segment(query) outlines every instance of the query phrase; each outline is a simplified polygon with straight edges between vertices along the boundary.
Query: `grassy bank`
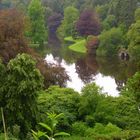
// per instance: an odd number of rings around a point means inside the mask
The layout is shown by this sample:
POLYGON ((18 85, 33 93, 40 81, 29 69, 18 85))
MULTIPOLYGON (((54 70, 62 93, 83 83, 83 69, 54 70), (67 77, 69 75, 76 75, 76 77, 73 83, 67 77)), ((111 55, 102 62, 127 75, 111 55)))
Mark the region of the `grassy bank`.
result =
POLYGON ((86 53, 86 49, 85 44, 86 43, 85 39, 79 39, 75 40, 71 37, 67 37, 63 40, 68 41, 74 42, 74 44, 70 45, 69 48, 70 50, 81 53, 86 53))
POLYGON ((76 42, 75 38, 74 40, 71 36, 69 37, 64 38, 64 41, 76 42))

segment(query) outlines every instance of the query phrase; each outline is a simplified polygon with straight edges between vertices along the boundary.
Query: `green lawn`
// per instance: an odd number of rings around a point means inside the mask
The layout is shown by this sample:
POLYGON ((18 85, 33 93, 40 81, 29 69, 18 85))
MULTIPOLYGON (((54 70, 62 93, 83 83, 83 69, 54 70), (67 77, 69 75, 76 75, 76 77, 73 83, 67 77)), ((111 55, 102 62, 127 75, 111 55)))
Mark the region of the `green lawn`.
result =
POLYGON ((85 44, 86 43, 85 38, 84 40, 76 41, 76 43, 69 46, 69 49, 76 52, 82 53, 86 53, 86 49, 85 44))
POLYGON ((69 37, 64 38, 65 42, 66 41, 76 42, 75 38, 74 40, 71 36, 69 37))
POLYGON ((71 37, 67 37, 63 40, 68 41, 74 42, 75 43, 69 46, 69 48, 70 50, 81 53, 86 53, 86 49, 85 44, 86 43, 85 39, 78 39, 76 40, 71 37))

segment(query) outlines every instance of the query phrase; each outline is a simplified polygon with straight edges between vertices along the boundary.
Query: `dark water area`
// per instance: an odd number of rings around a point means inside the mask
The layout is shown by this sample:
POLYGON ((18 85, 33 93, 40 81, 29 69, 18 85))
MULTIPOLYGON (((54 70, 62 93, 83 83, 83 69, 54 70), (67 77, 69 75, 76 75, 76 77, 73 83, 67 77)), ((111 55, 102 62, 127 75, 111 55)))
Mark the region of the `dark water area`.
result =
POLYGON ((69 44, 65 42, 66 43, 61 43, 61 42, 55 35, 49 37, 49 41, 47 46, 45 46, 39 50, 40 52, 48 63, 52 63, 63 66, 64 67, 71 80, 67 82, 67 87, 73 88, 74 89, 79 92, 81 91, 81 90, 86 84, 94 82, 101 87, 102 87, 103 91, 109 95, 114 96, 119 96, 120 91, 126 83, 127 79, 134 75, 137 70, 138 72, 138 65, 133 62, 120 60, 118 57, 107 58, 97 57, 95 55, 91 55, 83 54, 76 53, 68 49, 69 44))

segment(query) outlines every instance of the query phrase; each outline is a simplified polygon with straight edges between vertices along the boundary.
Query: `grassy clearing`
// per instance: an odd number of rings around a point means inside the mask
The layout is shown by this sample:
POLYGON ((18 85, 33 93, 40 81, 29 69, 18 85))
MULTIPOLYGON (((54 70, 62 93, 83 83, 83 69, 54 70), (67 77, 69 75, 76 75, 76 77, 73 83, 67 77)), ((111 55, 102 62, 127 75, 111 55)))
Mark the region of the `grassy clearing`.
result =
POLYGON ((75 38, 74 40, 71 36, 69 37, 64 38, 65 41, 76 42, 75 38))
POLYGON ((75 43, 71 45, 68 47, 68 48, 73 51, 76 52, 82 53, 86 53, 86 49, 85 44, 86 43, 85 39, 81 38, 77 39, 73 39, 72 37, 68 37, 64 38, 65 41, 69 41, 75 43))
POLYGON ((76 52, 82 53, 86 53, 86 49, 85 44, 86 43, 85 38, 84 40, 80 40, 79 42, 79 39, 76 43, 69 46, 69 49, 76 52))

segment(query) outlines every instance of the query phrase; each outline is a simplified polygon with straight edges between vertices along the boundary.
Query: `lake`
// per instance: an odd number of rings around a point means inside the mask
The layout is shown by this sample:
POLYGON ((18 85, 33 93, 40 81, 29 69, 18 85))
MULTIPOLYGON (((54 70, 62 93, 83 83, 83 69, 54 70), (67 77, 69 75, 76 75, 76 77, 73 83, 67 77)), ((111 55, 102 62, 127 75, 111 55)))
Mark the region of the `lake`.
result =
POLYGON ((75 90, 79 92, 81 91, 81 90, 86 84, 94 82, 99 86, 102 87, 103 92, 109 94, 107 95, 115 96, 119 96, 120 91, 124 86, 126 83, 127 79, 133 75, 137 70, 137 66, 135 63, 127 61, 123 61, 116 57, 107 58, 97 57, 93 55, 82 54, 76 53, 68 49, 69 44, 67 43, 61 43, 58 39, 53 37, 54 38, 49 38, 49 41, 47 46, 43 47, 43 49, 38 50, 40 51, 41 50, 42 55, 44 55, 45 59, 48 63, 52 63, 63 66, 64 67, 71 80, 67 82, 67 87, 73 88, 75 90))

